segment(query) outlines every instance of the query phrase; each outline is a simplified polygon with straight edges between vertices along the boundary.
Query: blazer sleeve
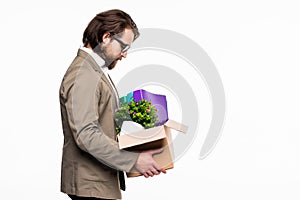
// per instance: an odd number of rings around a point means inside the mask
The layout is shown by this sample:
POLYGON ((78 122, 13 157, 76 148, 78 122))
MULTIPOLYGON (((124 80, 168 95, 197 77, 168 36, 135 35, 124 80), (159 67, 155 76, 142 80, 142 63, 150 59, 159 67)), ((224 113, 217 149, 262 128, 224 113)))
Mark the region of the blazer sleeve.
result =
MULTIPOLYGON (((66 103, 66 108, 67 110, 69 123, 76 143, 80 149, 87 152, 93 156, 99 161, 115 169, 129 172, 135 164, 139 154, 119 149, 118 144, 116 141, 108 137, 103 131, 98 122, 99 115, 98 108, 99 101, 106 101, 105 99, 101 99, 101 92, 99 91, 99 87, 102 77, 86 69, 80 68, 76 75, 73 86, 69 91, 68 97, 66 103)), ((111 106, 110 104, 105 106, 111 106)))

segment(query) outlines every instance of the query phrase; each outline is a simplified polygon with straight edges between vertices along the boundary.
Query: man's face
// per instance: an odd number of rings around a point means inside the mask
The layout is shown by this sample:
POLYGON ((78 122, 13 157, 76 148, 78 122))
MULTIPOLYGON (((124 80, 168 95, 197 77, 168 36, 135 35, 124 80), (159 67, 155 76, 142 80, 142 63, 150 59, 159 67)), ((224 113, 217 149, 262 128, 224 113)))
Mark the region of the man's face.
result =
POLYGON ((118 34, 113 36, 110 36, 108 39, 107 45, 104 41, 103 48, 104 48, 105 60, 106 64, 110 70, 113 69, 119 60, 122 60, 122 58, 126 58, 127 55, 128 45, 130 46, 132 44, 134 37, 134 35, 131 29, 127 29, 127 27, 122 34, 118 34))

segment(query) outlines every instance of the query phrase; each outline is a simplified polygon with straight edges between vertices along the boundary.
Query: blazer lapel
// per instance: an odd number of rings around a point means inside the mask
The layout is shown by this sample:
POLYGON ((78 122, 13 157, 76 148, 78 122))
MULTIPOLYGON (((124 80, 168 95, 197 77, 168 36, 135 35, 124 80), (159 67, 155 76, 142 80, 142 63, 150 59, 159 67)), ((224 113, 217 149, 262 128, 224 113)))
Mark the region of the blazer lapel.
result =
POLYGON ((116 94, 117 103, 118 107, 120 106, 119 99, 119 94, 117 89, 114 83, 108 73, 108 76, 111 82, 113 87, 114 87, 114 90, 116 94))

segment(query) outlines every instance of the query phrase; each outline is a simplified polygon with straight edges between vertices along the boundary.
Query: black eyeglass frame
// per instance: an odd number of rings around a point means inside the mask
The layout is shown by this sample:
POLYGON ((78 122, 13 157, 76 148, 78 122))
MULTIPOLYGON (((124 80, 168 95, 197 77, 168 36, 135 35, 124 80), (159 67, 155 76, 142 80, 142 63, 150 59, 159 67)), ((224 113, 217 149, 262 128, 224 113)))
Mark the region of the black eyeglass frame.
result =
POLYGON ((122 40, 119 38, 115 36, 110 37, 115 40, 120 44, 122 49, 121 52, 124 53, 130 49, 130 45, 126 43, 122 40))

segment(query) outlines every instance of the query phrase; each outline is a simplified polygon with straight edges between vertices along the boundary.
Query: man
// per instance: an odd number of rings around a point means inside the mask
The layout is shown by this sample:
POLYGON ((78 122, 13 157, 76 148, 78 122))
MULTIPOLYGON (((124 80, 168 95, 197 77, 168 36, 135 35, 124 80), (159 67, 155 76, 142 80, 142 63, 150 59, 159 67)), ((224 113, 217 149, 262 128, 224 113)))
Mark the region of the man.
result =
POLYGON ((71 199, 121 199, 121 195, 120 188, 125 190, 124 176, 123 171, 129 172, 134 167, 146 177, 157 175, 161 172, 166 173, 151 157, 155 154, 160 153, 163 149, 158 149, 137 153, 119 150, 116 138, 114 115, 114 111, 118 106, 118 95, 115 87, 108 74, 108 70, 113 69, 119 60, 126 57, 131 44, 139 35, 136 25, 128 14, 120 10, 110 10, 98 14, 88 25, 83 35, 83 42, 84 46, 79 49, 76 57, 68 69, 61 84, 60 91, 60 97, 61 113, 64 137, 61 179, 61 191, 69 195, 71 199))

